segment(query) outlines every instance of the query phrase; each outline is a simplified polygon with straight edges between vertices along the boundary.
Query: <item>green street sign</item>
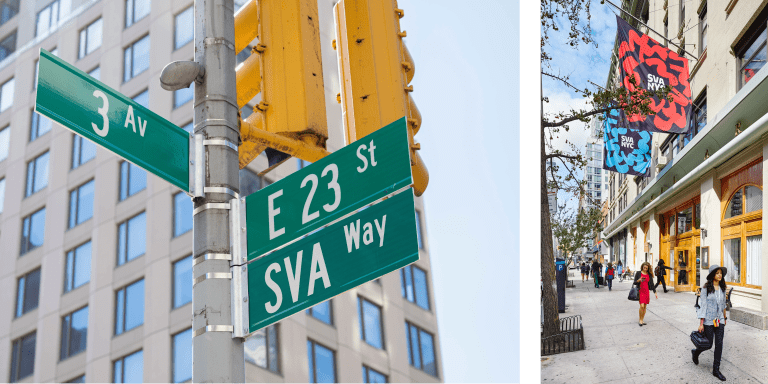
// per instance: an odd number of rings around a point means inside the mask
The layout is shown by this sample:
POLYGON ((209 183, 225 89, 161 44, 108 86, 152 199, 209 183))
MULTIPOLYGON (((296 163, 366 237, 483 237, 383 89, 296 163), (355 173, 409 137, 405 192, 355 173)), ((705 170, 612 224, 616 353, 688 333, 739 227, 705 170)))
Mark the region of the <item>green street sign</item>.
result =
POLYGON ((348 214, 365 205, 412 184, 406 120, 402 118, 388 125, 269 186, 246 197, 247 243, 249 261, 348 214))
POLYGON ((97 144, 106 148, 142 168, 162 178, 189 193, 189 148, 190 134, 146 108, 41 48, 40 53, 36 102, 36 111, 97 144))
POLYGON ((248 263, 248 298, 249 334, 305 309, 327 300, 348 290, 417 261, 419 257, 417 239, 413 191, 408 190, 369 207, 281 249, 248 263))

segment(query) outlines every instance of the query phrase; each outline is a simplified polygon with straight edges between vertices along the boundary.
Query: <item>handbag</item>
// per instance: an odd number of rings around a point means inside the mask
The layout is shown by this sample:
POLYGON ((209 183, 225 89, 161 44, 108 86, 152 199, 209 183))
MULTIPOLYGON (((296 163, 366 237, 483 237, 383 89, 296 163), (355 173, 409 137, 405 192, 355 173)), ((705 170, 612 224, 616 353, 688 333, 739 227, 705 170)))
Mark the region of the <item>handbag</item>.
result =
POLYGON ((636 286, 633 286, 631 290, 629 291, 628 300, 635 301, 639 301, 638 290, 636 286))
POLYGON ((705 350, 712 347, 712 340, 708 339, 704 333, 697 330, 691 332, 690 337, 693 344, 699 349, 705 350))

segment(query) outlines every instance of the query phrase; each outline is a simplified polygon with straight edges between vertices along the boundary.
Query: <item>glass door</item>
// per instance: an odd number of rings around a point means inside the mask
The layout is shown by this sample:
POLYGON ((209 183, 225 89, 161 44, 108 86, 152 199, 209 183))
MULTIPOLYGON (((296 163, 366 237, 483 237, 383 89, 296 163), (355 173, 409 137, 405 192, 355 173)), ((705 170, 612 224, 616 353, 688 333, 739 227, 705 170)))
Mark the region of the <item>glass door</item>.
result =
POLYGON ((696 276, 691 274, 695 260, 691 260, 688 249, 677 248, 675 251, 674 267, 675 271, 674 282, 670 282, 674 284, 676 292, 687 291, 691 291, 694 286, 696 276))

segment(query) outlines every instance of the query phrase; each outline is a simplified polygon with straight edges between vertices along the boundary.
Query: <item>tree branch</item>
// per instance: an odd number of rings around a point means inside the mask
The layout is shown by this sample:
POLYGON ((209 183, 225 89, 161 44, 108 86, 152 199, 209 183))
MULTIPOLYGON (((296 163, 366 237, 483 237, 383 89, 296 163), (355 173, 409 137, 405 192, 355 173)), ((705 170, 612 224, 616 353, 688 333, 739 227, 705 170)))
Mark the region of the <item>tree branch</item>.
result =
POLYGON ((569 117, 558 122, 550 122, 545 120, 541 122, 543 128, 555 127, 559 127, 571 122, 578 120, 601 113, 603 113, 615 109, 619 109, 622 107, 616 106, 609 106, 611 107, 602 108, 587 112, 582 113, 569 117))
POLYGON ((589 95, 589 93, 584 90, 578 88, 568 82, 568 79, 542 71, 541 74, 553 78, 562 82, 567 86, 585 95, 589 95))

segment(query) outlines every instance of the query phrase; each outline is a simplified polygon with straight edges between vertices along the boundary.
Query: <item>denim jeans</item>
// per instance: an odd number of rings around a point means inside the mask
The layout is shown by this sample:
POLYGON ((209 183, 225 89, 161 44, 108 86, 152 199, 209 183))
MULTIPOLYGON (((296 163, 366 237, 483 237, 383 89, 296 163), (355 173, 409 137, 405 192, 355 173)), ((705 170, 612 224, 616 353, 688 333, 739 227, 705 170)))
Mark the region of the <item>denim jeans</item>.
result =
POLYGON ((610 278, 608 278, 606 279, 607 283, 608 288, 609 286, 609 291, 612 290, 612 280, 614 279, 610 278))
MULTIPOLYGON (((713 369, 719 369, 720 364, 721 360, 723 343, 724 331, 725 325, 721 323, 719 327, 714 327, 714 325, 704 325, 704 332, 706 336, 709 340, 713 340, 713 344, 715 348, 714 352, 714 356, 713 369)), ((705 349, 698 349, 697 347, 696 353, 699 354, 704 351, 709 349, 712 347, 705 349)))

